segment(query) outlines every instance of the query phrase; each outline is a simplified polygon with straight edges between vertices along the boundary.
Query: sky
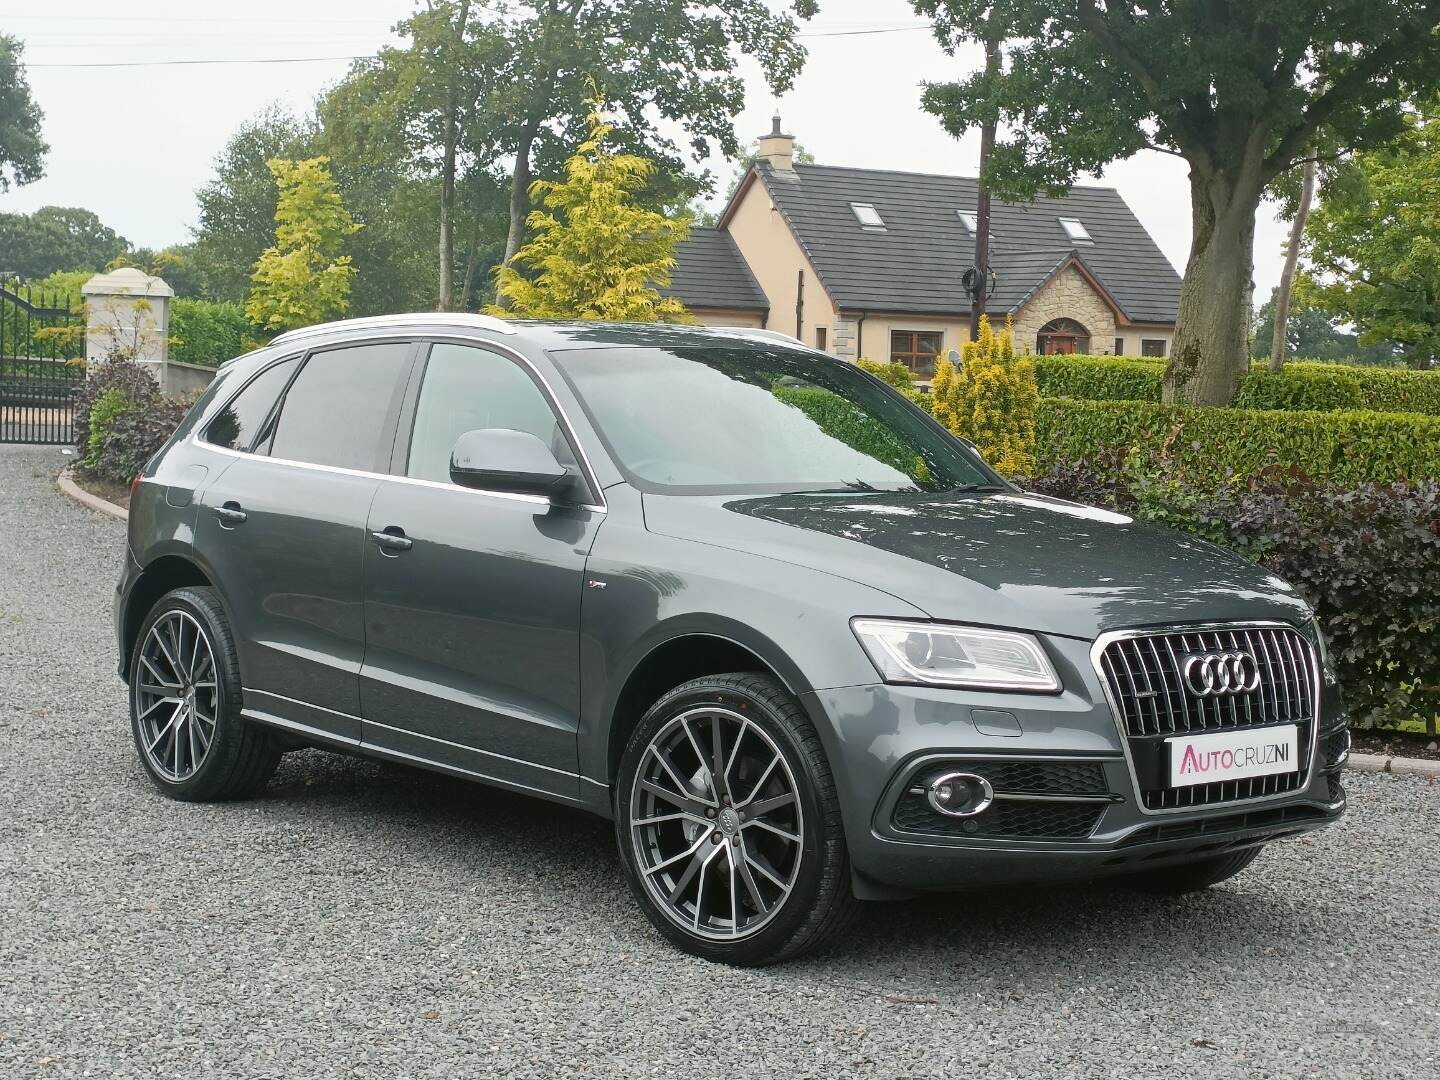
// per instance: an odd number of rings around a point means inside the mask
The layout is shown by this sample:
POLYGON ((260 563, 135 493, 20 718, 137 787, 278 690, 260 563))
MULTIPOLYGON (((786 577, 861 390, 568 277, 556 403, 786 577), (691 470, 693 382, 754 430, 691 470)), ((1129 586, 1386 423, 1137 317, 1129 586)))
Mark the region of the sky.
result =
MULTIPOLYGON (((151 0, 132 15, 111 0, 51 0, 43 15, 31 1, 0 0, 0 31, 22 38, 33 92, 45 114, 44 134, 51 147, 44 179, 0 195, 0 212, 26 212, 50 204, 88 207, 136 246, 160 247, 189 239, 196 217, 195 190, 211 176, 213 161, 237 126, 275 101, 302 112, 349 68, 345 58, 370 53, 394 39, 390 27, 413 10, 412 0, 250 0, 244 5, 207 0, 151 0), (194 63, 195 61, 302 60, 294 63, 194 63)), ((770 116, 778 110, 785 126, 821 163, 974 176, 978 166, 978 133, 954 141, 919 105, 922 82, 957 79, 983 63, 978 49, 947 57, 906 0, 820 0, 820 14, 802 28, 810 58, 792 90, 776 98, 753 63, 744 62, 748 104, 735 123, 742 145, 770 129, 770 116)), ((1081 182, 1116 187, 1177 269, 1183 270, 1191 241, 1188 186, 1184 161, 1148 150, 1081 182)), ((1286 229, 1269 206, 1262 206, 1256 231, 1255 272, 1258 298, 1265 298, 1279 277, 1286 229)), ((710 165, 724 183, 732 168, 717 160, 710 165)))

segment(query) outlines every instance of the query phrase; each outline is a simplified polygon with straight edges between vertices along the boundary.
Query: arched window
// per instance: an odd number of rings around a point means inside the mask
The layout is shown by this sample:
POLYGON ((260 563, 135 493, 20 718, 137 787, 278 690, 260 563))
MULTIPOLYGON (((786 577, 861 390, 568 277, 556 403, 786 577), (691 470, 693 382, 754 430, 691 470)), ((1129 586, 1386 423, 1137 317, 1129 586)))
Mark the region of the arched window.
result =
POLYGON ((1086 353, 1090 352, 1090 333, 1084 326, 1075 320, 1062 318, 1050 321, 1038 331, 1035 351, 1041 355, 1086 353))

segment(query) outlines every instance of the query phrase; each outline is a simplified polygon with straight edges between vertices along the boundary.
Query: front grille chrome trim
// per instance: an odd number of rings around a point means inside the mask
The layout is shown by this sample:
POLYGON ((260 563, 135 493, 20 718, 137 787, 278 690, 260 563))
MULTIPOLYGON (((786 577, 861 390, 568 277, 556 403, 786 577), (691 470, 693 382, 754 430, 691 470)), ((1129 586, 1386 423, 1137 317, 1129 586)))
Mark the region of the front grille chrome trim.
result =
MULTIPOLYGON (((1157 817, 1178 814, 1193 814, 1301 798, 1317 773, 1316 761, 1319 733, 1323 723, 1321 708, 1321 669, 1318 654, 1299 626, 1278 619, 1143 627, 1105 632, 1096 638, 1090 649, 1091 663, 1111 713, 1136 799, 1136 809, 1143 815, 1157 817), (1312 684, 1306 764, 1293 789, 1272 794, 1163 808, 1148 808, 1132 754, 1124 709, 1116 696, 1109 672, 1114 669, 1105 652, 1115 642, 1142 639, 1170 639, 1175 636, 1198 635, 1224 633, 1236 644, 1243 639, 1248 648, 1258 639, 1263 650, 1254 650, 1266 673, 1261 685, 1261 713, 1270 711, 1275 718, 1271 723, 1297 723, 1306 718, 1293 716, 1292 695, 1303 697, 1300 668, 1308 664, 1312 684), (1278 687, 1272 673, 1282 666, 1264 645, 1267 636, 1254 631, 1289 631, 1299 636, 1305 652, 1292 667, 1297 681, 1291 682, 1287 673, 1285 687, 1278 687)), ((1222 720, 1217 700, 1214 724, 1200 703, 1197 725, 1190 726, 1190 703, 1182 688, 1178 693, 1187 731, 1176 730, 1177 715, 1169 696, 1167 682, 1164 693, 1169 732, 1162 732, 1159 699, 1146 699, 1154 704, 1153 720, 1147 725, 1144 707, 1136 708, 1141 727, 1138 736, 1162 734, 1200 734, 1226 729, 1266 726, 1252 723, 1248 710, 1244 720, 1228 724, 1222 720)), ((1158 670, 1163 679, 1163 663, 1158 670)))

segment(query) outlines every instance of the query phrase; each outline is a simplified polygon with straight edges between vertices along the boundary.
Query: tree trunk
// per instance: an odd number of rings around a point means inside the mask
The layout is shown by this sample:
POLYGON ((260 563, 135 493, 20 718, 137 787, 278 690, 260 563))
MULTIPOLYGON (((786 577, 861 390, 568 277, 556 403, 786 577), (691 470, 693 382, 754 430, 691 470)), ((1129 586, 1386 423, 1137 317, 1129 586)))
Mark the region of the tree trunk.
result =
POLYGON ((1202 174, 1192 165, 1191 184, 1193 235, 1191 251, 1180 290, 1176 332, 1163 382, 1163 401, 1223 407, 1231 404, 1249 364, 1245 300, 1252 287, 1254 222, 1263 186, 1257 178, 1239 181, 1230 173, 1202 174))
MULTIPOLYGON (((459 136, 459 76, 452 71, 444 123, 438 254, 439 270, 437 310, 450 312, 454 307, 454 249, 453 218, 456 187, 456 166, 459 136)), ((455 30, 455 44, 463 45, 472 0, 462 0, 457 15, 455 30)))
POLYGON ((1293 290, 1293 284, 1300 246, 1314 194, 1317 166, 1312 159, 1306 165, 1300 199, 1289 238, 1285 261, 1273 304, 1273 331, 1268 370, 1277 374, 1282 371, 1286 352, 1288 322, 1293 290))
MULTIPOLYGON (((503 264, 509 265, 523 243, 526 221, 530 209, 529 190, 532 179, 530 163, 530 155, 535 137, 535 128, 528 128, 522 133, 517 149, 510 194, 509 221, 503 264)), ((508 307, 508 301, 497 293, 496 304, 502 307, 508 307)))

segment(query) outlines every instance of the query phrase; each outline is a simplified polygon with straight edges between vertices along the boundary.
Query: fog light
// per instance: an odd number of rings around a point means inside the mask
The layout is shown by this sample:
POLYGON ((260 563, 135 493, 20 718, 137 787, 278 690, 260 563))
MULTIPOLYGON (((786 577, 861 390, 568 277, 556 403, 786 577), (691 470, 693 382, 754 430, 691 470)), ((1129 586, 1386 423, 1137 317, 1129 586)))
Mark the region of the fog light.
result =
POLYGON ((994 797, 993 786, 983 777, 972 773, 953 772, 944 774, 931 781, 926 791, 927 801, 936 812, 953 817, 970 817, 980 814, 992 804, 994 797))

